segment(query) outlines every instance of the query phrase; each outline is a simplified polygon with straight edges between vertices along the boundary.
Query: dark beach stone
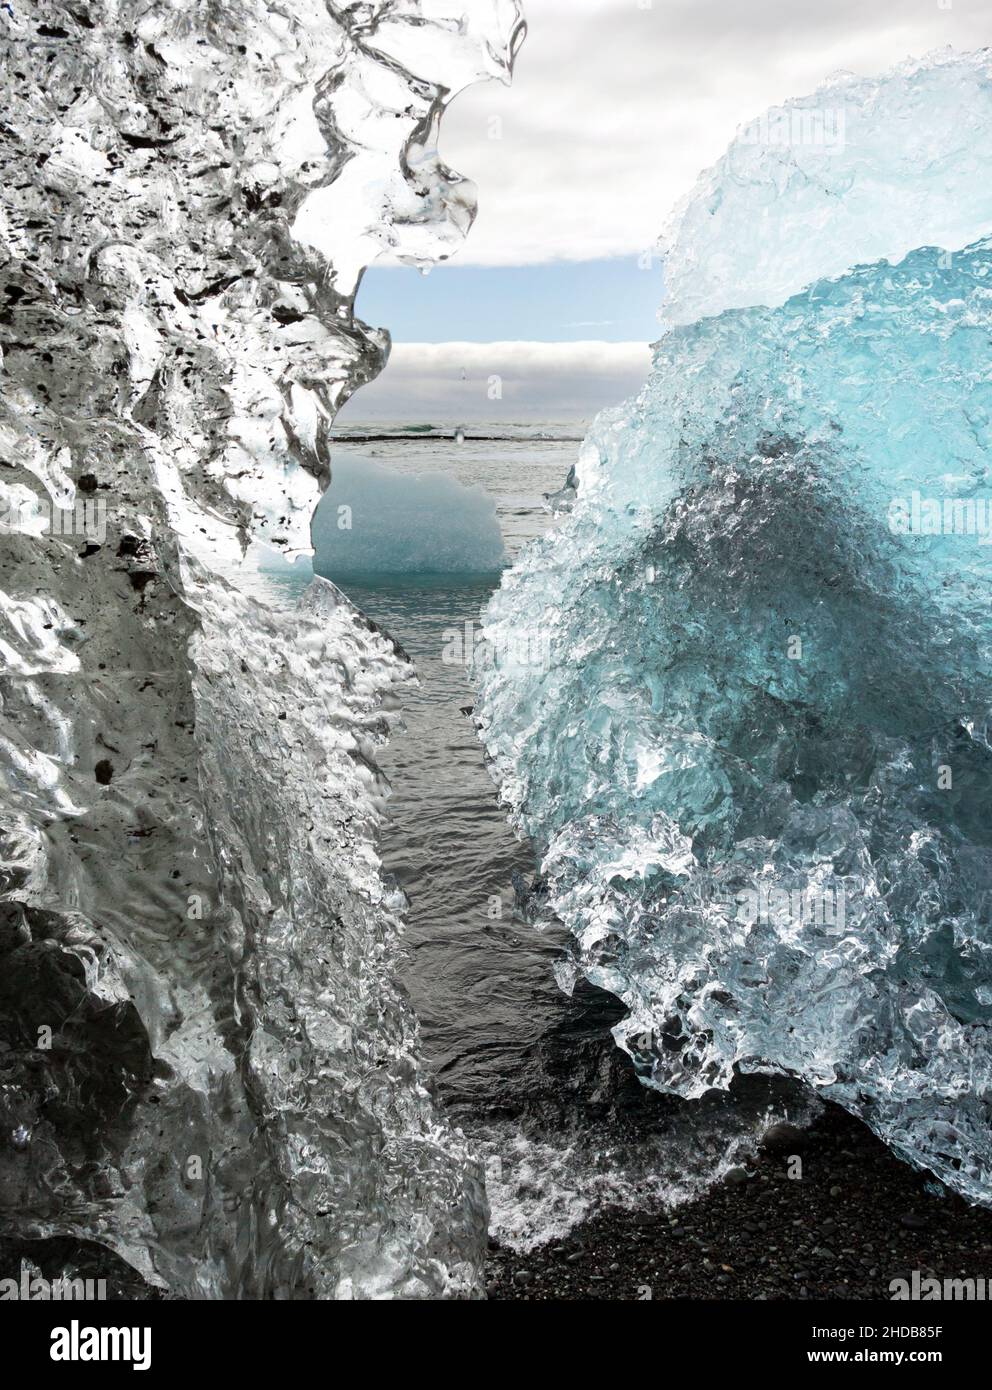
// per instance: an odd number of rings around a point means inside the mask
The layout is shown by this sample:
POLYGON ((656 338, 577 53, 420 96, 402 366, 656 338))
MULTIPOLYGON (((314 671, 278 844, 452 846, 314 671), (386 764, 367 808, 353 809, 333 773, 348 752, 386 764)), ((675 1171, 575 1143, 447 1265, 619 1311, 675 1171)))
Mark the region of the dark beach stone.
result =
POLYGON ((914 1212, 909 1212, 904 1214, 900 1218, 900 1224, 908 1229, 917 1231, 926 1229, 928 1224, 926 1218, 914 1212))
POLYGON ((805 1133, 796 1126, 787 1122, 781 1122, 773 1125, 766 1131, 761 1140, 761 1147, 768 1152, 793 1152, 795 1148, 803 1143, 805 1133))

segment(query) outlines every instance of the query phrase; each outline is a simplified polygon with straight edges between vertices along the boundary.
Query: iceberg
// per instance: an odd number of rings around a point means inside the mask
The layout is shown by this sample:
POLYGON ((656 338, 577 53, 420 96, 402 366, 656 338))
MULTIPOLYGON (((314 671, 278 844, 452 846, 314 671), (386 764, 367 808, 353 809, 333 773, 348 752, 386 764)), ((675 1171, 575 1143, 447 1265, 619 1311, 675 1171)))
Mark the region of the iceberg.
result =
POLYGON ((522 27, 515 0, 399 0, 388 5, 244 1, 233 7, 190 0, 38 0, 3 6, 0 41, 6 93, 0 198, 0 523, 4 532, 0 571, 0 1234, 22 1242, 53 1237, 98 1243, 154 1286, 184 1298, 406 1298, 480 1295, 487 1212, 479 1166, 434 1105, 410 1007, 394 976, 402 899, 383 879, 376 845, 386 787, 375 760, 411 671, 401 652, 325 580, 315 579, 298 608, 285 612, 254 597, 257 556, 306 554, 312 514, 330 475, 329 427, 342 401, 383 367, 389 338, 354 318, 360 268, 384 248, 415 263, 451 254, 473 219, 474 189, 438 159, 435 136, 447 100, 471 80, 508 77, 522 27))
POLYGON ((417 574, 490 574, 503 569, 506 556, 494 500, 480 489, 469 487, 442 473, 405 474, 358 455, 335 457, 332 482, 315 513, 312 531, 315 570, 331 578, 399 576, 417 574))
POLYGON ((538 844, 548 912, 569 926, 574 949, 559 978, 566 990, 580 974, 620 998, 630 1011, 613 1032, 647 1085, 690 1099, 730 1085, 736 1073, 787 1074, 860 1116, 900 1155, 974 1202, 992 1202, 992 719, 992 549, 989 545, 992 425, 992 193, 988 173, 992 56, 942 53, 871 82, 845 78, 786 110, 845 109, 845 145, 811 148, 772 137, 780 112, 744 132, 677 213, 667 242, 668 330, 655 347, 652 374, 637 398, 599 416, 578 456, 564 520, 508 569, 484 616, 483 634, 495 652, 530 630, 547 636, 543 663, 479 662, 476 718, 513 823, 538 844))
POLYGON ((660 240, 665 257, 666 300, 661 311, 666 324, 684 324, 731 308, 778 304, 818 278, 841 274, 859 262, 898 260, 924 243, 952 248, 970 244, 989 232, 992 209, 992 104, 987 51, 962 55, 949 48, 921 62, 910 60, 878 79, 841 71, 810 95, 793 99, 745 124, 724 155, 674 209, 660 240))

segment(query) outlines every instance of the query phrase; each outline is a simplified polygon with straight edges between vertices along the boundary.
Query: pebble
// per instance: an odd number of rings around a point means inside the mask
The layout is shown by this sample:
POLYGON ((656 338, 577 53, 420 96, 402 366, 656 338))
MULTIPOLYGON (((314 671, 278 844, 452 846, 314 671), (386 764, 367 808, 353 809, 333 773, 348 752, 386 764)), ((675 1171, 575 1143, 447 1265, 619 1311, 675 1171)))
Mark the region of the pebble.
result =
POLYGON ((698 1203, 689 1203, 679 1214, 619 1212, 594 1221, 565 1240, 526 1257, 504 1248, 494 1253, 493 1263, 500 1272, 489 1292, 499 1298, 582 1298, 584 1289, 593 1298, 631 1299, 639 1284, 653 1285, 656 1298, 884 1299, 889 1281, 905 1266, 922 1269, 919 1232, 928 1231, 926 1259, 952 1258, 961 1271, 984 1270, 992 1258, 992 1212, 964 1211, 957 1198, 921 1192, 921 1178, 900 1167, 848 1119, 829 1120, 801 1133, 804 1149, 820 1163, 814 1182, 779 1181, 782 1160, 762 1150, 734 1173, 737 1182, 750 1182, 748 1193, 733 1191, 734 1179, 719 1185, 698 1203), (837 1161, 839 1142, 829 1137, 830 1129, 854 1134, 858 1171, 837 1161), (533 1273, 519 1262, 533 1258, 533 1273))
POLYGON ((773 1125, 766 1131, 761 1141, 761 1147, 770 1152, 791 1151, 803 1141, 803 1132, 796 1126, 786 1122, 781 1122, 773 1125))
POLYGON ((914 1212, 910 1212, 900 1216, 900 1221, 901 1225, 910 1230, 923 1230, 927 1228, 928 1224, 927 1219, 914 1212))

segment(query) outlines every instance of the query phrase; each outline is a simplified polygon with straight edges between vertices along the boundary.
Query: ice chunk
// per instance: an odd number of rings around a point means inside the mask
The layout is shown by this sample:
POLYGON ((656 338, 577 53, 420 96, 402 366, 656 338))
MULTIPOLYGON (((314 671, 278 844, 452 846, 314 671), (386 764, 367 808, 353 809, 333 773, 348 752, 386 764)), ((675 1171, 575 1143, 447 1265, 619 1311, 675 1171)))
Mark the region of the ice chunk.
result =
POLYGON ((952 249, 976 241, 992 228, 992 56, 988 50, 962 56, 949 49, 909 62, 878 79, 841 72, 809 96, 788 101, 743 126, 725 155, 703 175, 674 213, 664 235, 666 298, 661 314, 667 323, 684 323, 734 307, 777 305, 815 280, 882 257, 897 261, 914 248, 929 245, 952 249))
POLYGON ((478 1293, 485 1245, 485 1194, 466 1144, 435 1110, 419 1059, 415 1021, 393 977, 401 924, 375 848, 385 789, 374 760, 410 666, 327 581, 315 581, 299 611, 280 612, 253 599, 253 568, 268 547, 286 556, 308 549, 311 515, 329 475, 328 429, 340 402, 381 368, 387 339, 354 319, 353 299, 360 267, 382 246, 416 259, 448 254, 472 219, 472 186, 441 165, 434 142, 444 105, 468 80, 507 73, 520 26, 514 0, 409 0, 386 5, 250 0, 224 5, 148 0, 13 1, 0 17, 0 62, 7 81, 0 152, 0 456, 4 479, 0 588, 0 1235, 98 1241, 175 1295, 206 1298, 423 1297, 478 1293))
POLYGON ((501 570, 506 558, 494 500, 480 489, 468 487, 440 472, 412 475, 393 470, 360 455, 335 456, 332 471, 332 482, 315 515, 313 524, 314 564, 316 572, 332 577, 444 573, 492 573, 501 570))
MULTIPOLYGON (((948 251, 926 247, 819 282, 777 307, 734 310, 671 330, 657 346, 652 377, 637 399, 599 418, 579 457, 572 513, 506 572, 484 620, 494 651, 537 626, 547 634, 550 658, 541 665, 481 663, 477 716, 515 823, 540 844, 550 909, 571 927, 577 968, 630 1006, 616 1033, 648 1084, 690 1098, 728 1085, 736 1070, 792 1074, 862 1117, 897 1151, 972 1200, 992 1201, 992 886, 990 684, 992 669, 992 401, 987 349, 992 325, 992 241, 948 251)), ((980 57, 959 59, 960 86, 972 104, 954 107, 958 171, 985 157, 980 57)), ((848 194, 823 204, 825 240, 836 223, 842 244, 866 189, 890 172, 867 164, 859 146, 848 194)), ((754 248, 750 206, 729 176, 721 188, 738 214, 716 222, 729 256, 748 264, 754 248)), ((763 226, 772 247, 802 223, 808 182, 782 183, 763 226)), ((867 88, 860 120, 891 107, 908 82, 903 74, 867 88)), ((927 142, 930 104, 907 108, 908 139, 927 142)), ((904 169, 927 203, 933 168, 904 169)), ((935 144, 948 132, 946 107, 932 110, 935 144)), ((936 90, 947 94, 955 66, 946 58, 936 90)), ((765 150, 769 187, 781 158, 765 150)), ((911 194, 903 192, 893 208, 898 227, 911 194)))

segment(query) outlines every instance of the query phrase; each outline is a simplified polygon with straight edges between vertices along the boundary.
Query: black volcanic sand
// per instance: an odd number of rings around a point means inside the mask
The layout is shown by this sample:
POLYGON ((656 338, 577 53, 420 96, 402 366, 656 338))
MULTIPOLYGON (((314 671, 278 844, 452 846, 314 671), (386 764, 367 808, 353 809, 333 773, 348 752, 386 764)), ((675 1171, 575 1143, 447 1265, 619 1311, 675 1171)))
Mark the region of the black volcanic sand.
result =
POLYGON ((658 1215, 609 1209, 572 1232, 570 1236, 523 1255, 495 1245, 490 1251, 487 1272, 490 1299, 507 1300, 768 1299, 891 1299, 890 1281, 917 1271, 942 1278, 992 1278, 992 1211, 971 1207, 952 1195, 934 1195, 924 1188, 928 1178, 899 1161, 863 1124, 831 1105, 809 1130, 782 1132, 743 1169, 693 1203, 658 1215), (802 1158, 802 1178, 788 1177, 790 1154, 802 1158))

